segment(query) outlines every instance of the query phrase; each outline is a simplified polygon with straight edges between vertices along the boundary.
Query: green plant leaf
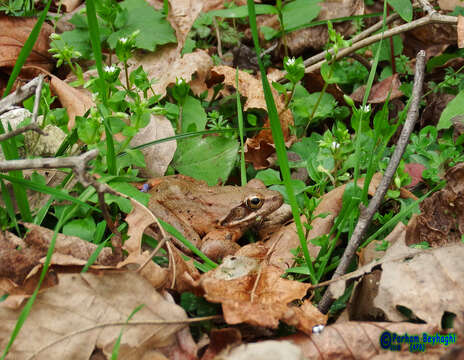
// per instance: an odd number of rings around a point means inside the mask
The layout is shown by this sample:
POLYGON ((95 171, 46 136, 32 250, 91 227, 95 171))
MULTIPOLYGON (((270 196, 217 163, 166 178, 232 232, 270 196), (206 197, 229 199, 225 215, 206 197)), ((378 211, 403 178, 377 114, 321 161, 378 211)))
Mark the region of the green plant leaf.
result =
POLYGON ((198 139, 187 139, 179 142, 172 165, 177 170, 181 173, 198 179, 205 180, 209 185, 213 185, 217 184, 219 180, 226 181, 236 162, 239 145, 236 140, 218 136, 209 136, 209 137, 198 139))
POLYGON ((409 22, 412 20, 413 10, 412 4, 411 0, 388 0, 388 2, 393 8, 401 17, 401 18, 407 22, 409 22))
POLYGON ((96 228, 96 225, 94 219, 90 217, 85 217, 87 218, 71 220, 64 225, 62 230, 63 234, 71 236, 76 236, 87 241, 92 242, 96 228))
POLYGON ((447 129, 452 126, 452 119, 456 116, 464 114, 464 108, 462 105, 464 101, 464 90, 461 90, 453 100, 449 102, 443 111, 440 117, 439 121, 437 125, 437 130, 447 129))
POLYGON ((201 131, 205 129, 205 126, 207 121, 207 117, 206 113, 199 100, 191 96, 187 96, 184 103, 183 107, 182 124, 182 128, 183 132, 201 131))
POLYGON ((152 51, 156 50, 156 46, 177 41, 174 30, 166 19, 161 11, 157 11, 144 0, 126 0, 120 3, 122 9, 127 9, 128 13, 127 21, 123 28, 120 29, 108 37, 108 43, 113 48, 115 47, 118 39, 122 37, 127 37, 137 30, 141 30, 136 39, 136 48, 152 51))
POLYGON ((285 4, 282 10, 283 18, 283 25, 285 29, 302 26, 308 24, 318 16, 321 7, 317 4, 321 1, 319 0, 296 0, 285 4))

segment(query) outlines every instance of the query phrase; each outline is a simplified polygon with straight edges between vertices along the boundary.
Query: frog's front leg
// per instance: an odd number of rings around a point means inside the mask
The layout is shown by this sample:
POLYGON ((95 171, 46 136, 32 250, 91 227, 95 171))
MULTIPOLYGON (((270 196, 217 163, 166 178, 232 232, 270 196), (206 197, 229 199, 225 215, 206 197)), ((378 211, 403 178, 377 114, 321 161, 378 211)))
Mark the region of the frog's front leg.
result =
POLYGON ((200 247, 199 248, 203 253, 211 259, 215 261, 220 260, 226 256, 235 254, 235 252, 241 247, 235 242, 242 234, 242 232, 238 230, 223 229, 221 230, 214 230, 208 233, 202 238, 200 247))

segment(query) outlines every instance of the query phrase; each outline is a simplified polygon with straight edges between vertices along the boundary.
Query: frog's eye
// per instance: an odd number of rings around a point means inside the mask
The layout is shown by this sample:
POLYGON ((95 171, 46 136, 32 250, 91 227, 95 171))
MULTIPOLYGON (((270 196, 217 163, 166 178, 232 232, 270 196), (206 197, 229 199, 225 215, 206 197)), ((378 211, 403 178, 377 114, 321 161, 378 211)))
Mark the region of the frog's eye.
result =
POLYGON ((246 206, 251 209, 255 210, 261 208, 263 204, 263 199, 260 197, 256 195, 252 195, 246 199, 246 206))

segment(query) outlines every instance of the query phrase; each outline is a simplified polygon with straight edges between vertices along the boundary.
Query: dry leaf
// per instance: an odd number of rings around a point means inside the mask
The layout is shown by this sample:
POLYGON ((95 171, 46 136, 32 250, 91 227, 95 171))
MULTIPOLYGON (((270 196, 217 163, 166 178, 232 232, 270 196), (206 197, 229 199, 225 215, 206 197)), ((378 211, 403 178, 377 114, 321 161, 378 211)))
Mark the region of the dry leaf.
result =
POLYGON ((95 106, 90 94, 87 90, 81 89, 80 90, 72 87, 68 84, 57 77, 52 75, 51 77, 50 86, 51 91, 57 96, 60 101, 62 106, 66 109, 69 117, 68 129, 71 129, 75 127, 75 117, 84 115, 86 111, 95 106))
MULTIPOLYGON (((399 89, 401 85, 399 78, 399 74, 395 74, 387 78, 372 86, 368 99, 368 103, 372 103, 376 104, 385 102, 387 99, 392 100, 403 96, 403 93, 399 89)), ((352 99, 357 102, 362 102, 364 97, 365 89, 365 84, 356 89, 351 96, 352 99)))
POLYGON ((268 340, 255 343, 251 343, 243 344, 232 349, 228 349, 219 355, 218 358, 225 360, 245 360, 249 359, 260 360, 279 360, 283 359, 288 360, 303 360, 305 359, 300 348, 289 341, 268 340))
POLYGON ((302 299, 306 294, 309 285, 296 281, 281 279, 282 270, 274 266, 261 264, 262 269, 257 269, 259 263, 251 258, 240 256, 226 257, 223 262, 218 268, 203 275, 200 282, 205 292, 205 297, 208 301, 222 303, 224 318, 228 324, 236 324, 244 322, 254 325, 276 328, 280 320, 295 326, 304 331, 309 327, 326 322, 326 316, 317 311, 311 312, 307 308, 301 309, 291 304, 294 300, 302 299), (245 264, 244 270, 237 271, 236 264, 245 264))
POLYGON ((456 6, 462 6, 462 0, 438 0, 439 7, 443 10, 447 10, 452 11, 454 10, 456 6))
MULTIPOLYGON (((8 17, 10 16, 0 15, 0 47, 0 67, 12 68, 15 64, 19 54, 37 21, 35 18, 8 17)), ((54 62, 52 56, 48 51, 49 47, 49 37, 53 30, 51 25, 44 23, 32 50, 26 61, 25 66, 34 65, 49 72, 53 67, 54 62)))
MULTIPOLYGON (((95 349, 101 349, 108 358, 121 330, 120 326, 98 328, 97 324, 117 322, 125 322, 130 314, 140 305, 145 304, 133 317, 131 321, 165 321, 166 323, 138 326, 126 326, 121 341, 119 356, 125 359, 142 359, 147 352, 171 345, 176 342, 176 333, 186 325, 181 323, 173 324, 168 321, 181 321, 187 318, 183 309, 167 301, 158 293, 140 276, 131 272, 106 271, 98 274, 59 274, 59 285, 40 293, 28 318, 11 348, 10 357, 16 359, 25 359, 36 353, 36 359, 50 359, 52 354, 55 359, 87 360, 95 349), (65 336, 92 327, 96 329, 71 336, 64 341, 59 342, 37 354, 40 349, 65 336)), ((0 316, 3 320, 0 329, 0 346, 4 349, 21 310, 11 310, 0 307, 0 316)))
POLYGON ((130 72, 142 65, 149 79, 155 79, 158 81, 152 86, 156 94, 163 96, 166 94, 166 88, 170 85, 175 83, 176 79, 182 78, 189 83, 194 79, 194 83, 190 85, 194 93, 198 95, 207 89, 204 82, 213 64, 211 58, 206 51, 196 49, 194 53, 185 54, 181 59, 179 50, 173 45, 165 45, 154 53, 139 55, 129 60, 130 66, 130 72))
POLYGON ((464 163, 461 163, 448 170, 445 176, 447 183, 446 187, 427 198, 420 204, 421 214, 413 216, 409 223, 406 238, 406 244, 410 245, 420 243, 424 241, 428 242, 431 246, 436 247, 452 243, 461 243, 461 238, 464 234, 464 189, 462 185, 464 182, 464 163))
MULTIPOLYGON (((378 293, 373 302, 375 306, 384 312, 387 320, 394 321, 408 320, 398 310, 399 305, 412 311, 412 316, 419 318, 427 323, 439 327, 442 322, 442 317, 445 311, 453 313, 461 317, 464 311, 464 303, 461 295, 464 288, 464 280, 462 276, 464 272, 464 264, 462 260, 464 253, 464 245, 455 245, 455 246, 439 248, 424 251, 407 261, 387 262, 382 265, 382 275, 380 279, 378 293)), ((388 250, 386 256, 393 252, 400 252, 407 248, 403 242, 398 242, 388 250)))
MULTIPOLYGON (((141 150, 144 156, 146 166, 140 169, 140 176, 147 178, 159 176, 163 176, 167 169, 173 157, 177 147, 176 141, 167 141, 141 150)), ((149 124, 144 128, 139 130, 137 134, 132 139, 130 145, 133 146, 137 146, 157 140, 169 137, 176 135, 175 134, 172 124, 168 119, 160 115, 151 115, 149 124)))

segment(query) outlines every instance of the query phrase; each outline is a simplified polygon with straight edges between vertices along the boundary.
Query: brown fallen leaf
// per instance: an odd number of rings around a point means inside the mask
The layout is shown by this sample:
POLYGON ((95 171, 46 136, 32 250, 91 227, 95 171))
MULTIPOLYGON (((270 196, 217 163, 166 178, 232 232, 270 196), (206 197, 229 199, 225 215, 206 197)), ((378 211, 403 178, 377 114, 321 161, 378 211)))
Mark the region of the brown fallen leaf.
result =
MULTIPOLYGON (((12 68, 15 64, 19 54, 37 21, 35 18, 30 18, 12 17, 4 15, 0 15, 0 48, 0 67, 12 68)), ((25 64, 26 66, 33 65, 48 72, 53 68, 54 61, 52 55, 48 52, 49 46, 49 36, 54 31, 51 25, 44 23, 42 27, 37 40, 34 45, 31 53, 28 57, 25 64)), ((37 71, 33 72, 33 74, 37 74, 37 71)))
POLYGON ((84 89, 78 89, 70 86, 69 84, 55 76, 51 74, 50 89, 58 98, 62 105, 67 111, 69 118, 68 129, 71 129, 75 127, 75 120, 76 116, 82 116, 91 108, 95 106, 89 91, 84 89))
MULTIPOLYGON (((173 157, 177 147, 176 141, 168 141, 148 147, 141 150, 144 156, 146 166, 141 168, 140 169, 140 175, 145 178, 160 176, 164 175, 173 157)), ((175 135, 174 129, 171 122, 166 117, 159 115, 151 115, 149 124, 144 128, 139 130, 137 134, 132 139, 130 143, 131 146, 137 146, 157 140, 173 136, 175 135)))
MULTIPOLYGON (((399 78, 399 74, 395 74, 387 78, 372 86, 368 99, 368 103, 372 103, 376 104, 385 102, 387 99, 392 100, 403 96, 403 93, 399 89, 401 85, 399 78)), ((362 102, 364 97, 365 89, 365 85, 358 87, 351 95, 351 98, 357 102, 362 102)))
POLYGON ((295 281, 281 278, 282 270, 272 265, 259 264, 258 260, 250 257, 240 256, 226 257, 222 264, 216 269, 202 275, 200 283, 205 292, 205 297, 208 301, 222 304, 225 321, 229 324, 236 324, 244 322, 254 325, 276 328, 280 320, 297 327, 303 331, 308 331, 308 329, 317 324, 325 324, 326 316, 317 311, 310 303, 300 308, 291 304, 293 301, 301 299, 305 296, 309 285, 295 281), (236 269, 239 263, 241 270, 236 269))
MULTIPOLYGON (((176 343, 176 333, 187 325, 181 322, 188 318, 182 308, 164 299, 162 295, 152 289, 150 284, 140 276, 132 272, 106 271, 96 274, 91 273, 79 274, 60 274, 58 285, 39 293, 33 309, 11 348, 10 357, 16 359, 25 359, 35 354, 35 359, 50 359, 51 353, 55 359, 88 360, 94 350, 99 349, 109 358, 121 330, 121 326, 98 326, 103 323, 125 322, 130 314, 140 305, 145 304, 133 317, 131 321, 153 321, 159 324, 132 326, 126 326, 121 341, 119 356, 125 359, 140 359, 154 350, 163 348, 176 343)), ((0 345, 4 350, 21 310, 10 310, 0 306, 0 318, 3 319, 0 329, 0 345)), ((196 355, 195 351, 189 354, 193 359, 196 355)))
POLYGON ((430 246, 437 247, 454 243, 454 244, 461 243, 461 238, 464 234, 464 186, 464 163, 461 163, 448 170, 445 176, 447 183, 446 187, 427 198, 420 204, 421 214, 415 214, 409 223, 406 238, 406 244, 408 245, 420 243, 424 241, 428 242, 430 246))

